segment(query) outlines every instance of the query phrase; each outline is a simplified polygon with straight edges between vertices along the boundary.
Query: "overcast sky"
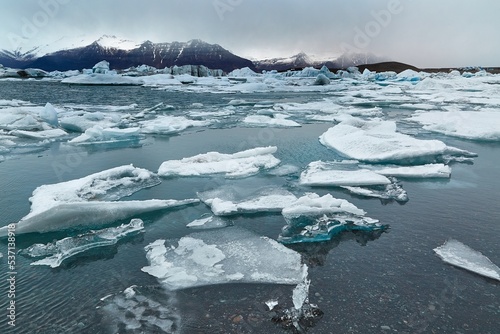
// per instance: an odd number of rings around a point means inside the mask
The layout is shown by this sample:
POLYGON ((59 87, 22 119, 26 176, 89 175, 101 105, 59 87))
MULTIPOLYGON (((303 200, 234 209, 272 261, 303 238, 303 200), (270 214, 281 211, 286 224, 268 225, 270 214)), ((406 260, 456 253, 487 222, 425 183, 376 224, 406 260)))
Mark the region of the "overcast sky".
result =
POLYGON ((2 1, 2 10, 0 14, 0 49, 11 49, 17 45, 27 47, 51 42, 65 36, 89 36, 97 38, 104 34, 115 35, 140 42, 146 40, 157 42, 186 41, 197 38, 220 45, 241 56, 258 59, 292 55, 302 51, 308 54, 337 56, 344 51, 369 52, 421 67, 462 66, 500 66, 500 0, 260 0, 22 0, 12 1, 2 1))

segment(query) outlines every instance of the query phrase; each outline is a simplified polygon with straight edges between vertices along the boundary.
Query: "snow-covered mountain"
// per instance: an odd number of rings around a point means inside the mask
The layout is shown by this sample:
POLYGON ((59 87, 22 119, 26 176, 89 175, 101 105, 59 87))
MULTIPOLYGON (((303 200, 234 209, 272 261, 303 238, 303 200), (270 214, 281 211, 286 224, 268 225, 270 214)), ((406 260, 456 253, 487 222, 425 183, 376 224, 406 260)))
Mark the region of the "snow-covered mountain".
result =
POLYGON ((253 63, 249 60, 235 55, 217 44, 210 44, 197 39, 186 42, 156 43, 149 41, 138 43, 113 36, 105 35, 89 43, 88 39, 74 40, 70 43, 66 41, 70 47, 63 47, 62 40, 56 43, 32 48, 27 51, 23 50, 9 51, 4 50, 0 51, 0 63, 5 66, 21 68, 34 67, 49 71, 58 70, 62 71, 75 69, 90 68, 96 63, 104 59, 109 61, 113 69, 123 69, 144 64, 160 68, 168 67, 176 65, 203 65, 213 69, 221 69, 228 72, 238 68, 247 67, 254 68, 253 63))

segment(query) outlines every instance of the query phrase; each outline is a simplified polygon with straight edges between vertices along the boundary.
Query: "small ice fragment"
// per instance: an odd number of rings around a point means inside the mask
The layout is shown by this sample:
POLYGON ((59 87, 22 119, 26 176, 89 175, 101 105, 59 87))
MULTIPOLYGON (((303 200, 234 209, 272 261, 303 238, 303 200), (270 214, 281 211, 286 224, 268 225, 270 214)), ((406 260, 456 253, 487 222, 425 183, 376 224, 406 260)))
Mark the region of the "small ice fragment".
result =
POLYGON ((270 311, 274 309, 274 307, 276 307, 279 303, 277 299, 272 299, 265 302, 265 303, 268 307, 270 311))

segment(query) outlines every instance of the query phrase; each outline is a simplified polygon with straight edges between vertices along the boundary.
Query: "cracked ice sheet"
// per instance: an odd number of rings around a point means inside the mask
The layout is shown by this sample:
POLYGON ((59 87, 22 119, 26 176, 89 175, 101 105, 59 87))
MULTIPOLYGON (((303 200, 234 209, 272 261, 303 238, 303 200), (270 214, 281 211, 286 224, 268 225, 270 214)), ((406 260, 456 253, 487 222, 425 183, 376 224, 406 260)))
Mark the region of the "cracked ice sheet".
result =
POLYGON ((238 152, 233 154, 225 154, 217 152, 211 152, 177 160, 171 160, 163 162, 158 170, 158 174, 165 177, 172 176, 200 176, 214 174, 225 174, 226 177, 247 177, 256 174, 262 169, 269 169, 278 165, 281 161, 272 155, 277 151, 277 147, 261 147, 238 152))
POLYGON ((31 263, 31 265, 46 265, 52 268, 58 267, 65 261, 77 255, 96 248, 112 246, 122 239, 142 232, 144 229, 143 221, 139 219, 132 219, 129 224, 123 224, 117 227, 112 227, 100 230, 93 231, 74 237, 70 237, 59 240, 52 243, 44 244, 35 244, 21 251, 21 254, 34 258, 44 257, 46 258, 31 263))
POLYGON ((290 203, 297 199, 295 195, 284 189, 272 187, 260 189, 257 192, 242 198, 238 198, 242 196, 237 189, 223 187, 215 190, 198 193, 198 195, 205 204, 209 205, 212 211, 215 215, 222 216, 250 213, 267 212, 279 212, 290 203))
POLYGON ((445 262, 458 267, 471 271, 480 275, 500 281, 500 268, 489 260, 489 259, 481 253, 454 239, 450 239, 441 246, 434 249, 434 252, 445 262))
POLYGON ((335 150, 348 157, 356 160, 375 163, 386 162, 413 162, 422 159, 434 159, 438 156, 445 154, 454 149, 449 147, 439 140, 422 140, 400 133, 396 131, 396 123, 392 121, 385 121, 379 120, 365 121, 358 118, 351 118, 343 121, 330 129, 320 136, 320 142, 324 145, 335 150))
MULTIPOLYGON (((31 205, 30 213, 24 217, 17 223, 16 230, 17 234, 36 232, 40 233, 70 229, 79 229, 89 226, 103 225, 138 214, 199 202, 196 198, 181 201, 171 200, 116 201, 121 198, 132 194, 142 189, 154 186, 161 182, 157 175, 145 169, 137 168, 131 165, 126 165, 95 173, 82 178, 60 183, 40 186, 33 191, 33 195, 30 199, 31 205)), ((0 231, 0 237, 6 235, 7 230, 4 226, 0 231)))
POLYGON ((474 140, 500 141, 500 111, 461 111, 457 110, 448 112, 422 112, 414 115, 409 119, 424 125, 423 128, 427 130, 442 133, 446 135, 474 140))
POLYGON ((200 286, 239 282, 244 283, 260 283, 297 284, 302 281, 301 258, 300 254, 266 237, 259 236, 242 228, 231 227, 226 229, 194 233, 182 238, 176 242, 165 242, 165 240, 158 240, 145 247, 146 256, 150 264, 141 270, 157 278, 168 290, 176 290, 200 286))

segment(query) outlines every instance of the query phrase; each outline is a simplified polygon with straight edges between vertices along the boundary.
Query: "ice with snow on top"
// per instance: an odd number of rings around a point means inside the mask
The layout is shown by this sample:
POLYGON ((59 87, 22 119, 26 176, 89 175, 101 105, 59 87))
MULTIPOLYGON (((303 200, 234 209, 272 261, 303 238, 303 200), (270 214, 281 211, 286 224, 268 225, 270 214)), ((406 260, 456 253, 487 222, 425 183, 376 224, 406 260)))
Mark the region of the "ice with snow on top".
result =
POLYGON ((140 137, 140 128, 127 128, 123 129, 115 128, 103 128, 98 125, 96 125, 91 128, 87 129, 83 134, 68 141, 69 144, 78 145, 92 144, 101 143, 112 143, 132 141, 138 141, 140 137))
POLYGON ((21 251, 23 255, 34 258, 45 257, 30 264, 32 265, 46 265, 54 268, 58 267, 65 261, 78 255, 89 251, 93 249, 112 246, 121 240, 127 237, 138 234, 144 230, 143 220, 138 219, 133 219, 127 224, 123 224, 117 227, 113 227, 92 231, 73 237, 69 237, 46 244, 35 244, 21 251))
POLYGON ((243 119, 243 123, 260 126, 269 126, 267 125, 282 127, 300 127, 300 124, 292 120, 286 119, 290 117, 289 115, 279 114, 275 114, 271 116, 261 115, 251 115, 247 116, 243 119))
POLYGON ((228 77, 238 77, 236 78, 244 77, 248 77, 257 76, 257 73, 247 67, 243 67, 245 68, 237 69, 233 70, 232 72, 228 73, 228 77))
POLYGON ((396 123, 393 121, 373 120, 367 121, 357 118, 351 118, 343 121, 328 130, 320 136, 320 142, 324 145, 337 151, 343 155, 360 161, 380 163, 381 162, 404 162, 422 159, 429 159, 448 152, 448 147, 442 142, 438 140, 421 140, 396 131, 396 123))
POLYGON ((13 130, 40 131, 53 129, 57 124, 57 111, 48 102, 45 107, 33 106, 5 107, 1 109, 0 118, 0 129, 13 130))
POLYGON ((424 125, 424 129, 445 134, 446 135, 475 140, 500 141, 500 111, 495 110, 481 111, 469 111, 455 110, 457 111, 439 112, 422 112, 414 114, 410 119, 424 125))
POLYGON ((288 248, 269 238, 260 236, 239 227, 230 227, 230 228, 193 233, 177 241, 166 244, 165 240, 158 240, 145 247, 149 266, 142 267, 142 271, 156 277, 168 290, 176 290, 200 286, 230 283, 258 283, 297 284, 302 281, 301 258, 300 254, 288 248))
POLYGON ((388 226, 380 224, 377 220, 365 216, 365 212, 346 200, 341 199, 337 199, 328 194, 322 197, 313 193, 308 193, 292 202, 282 210, 282 214, 287 222, 278 238, 281 243, 286 244, 313 242, 318 242, 330 240, 333 236, 346 231, 353 231, 360 230, 364 231, 385 230, 388 226))
POLYGON ((263 212, 281 212, 282 209, 297 199, 295 195, 286 190, 279 188, 271 187, 260 189, 254 193, 246 197, 238 199, 241 194, 235 189, 224 187, 215 190, 198 193, 198 195, 205 204, 209 205, 213 213, 218 216, 223 216, 239 214, 263 212))
POLYGON ((441 163, 435 163, 433 164, 429 164, 413 166, 395 166, 379 167, 369 166, 375 172, 382 175, 389 176, 408 178, 449 178, 451 175, 451 167, 441 163))
POLYGON ((18 130, 14 130, 9 133, 12 135, 22 138, 36 139, 40 140, 56 138, 67 136, 68 134, 67 132, 61 129, 47 129, 49 130, 34 131, 18 130))
POLYGON ((159 176, 199 176, 215 174, 225 174, 226 177, 247 177, 256 174, 262 169, 269 169, 278 165, 281 161, 272 155, 277 151, 277 147, 269 146, 271 147, 260 147, 239 152, 232 154, 227 154, 216 152, 211 152, 177 160, 171 160, 163 162, 158 171, 159 176))
MULTIPOLYGON (((200 202, 196 199, 180 200, 117 201, 122 198, 130 195, 142 189, 154 186, 161 182, 157 175, 145 169, 137 168, 131 165, 126 165, 95 173, 82 178, 55 184, 43 185, 35 189, 30 199, 31 205, 30 213, 23 217, 16 225, 16 234, 37 232, 42 233, 61 230, 82 229, 89 227, 100 226, 135 215, 200 202)), ((6 235, 7 230, 4 226, 0 231, 0 237, 6 235)))
POLYGON ((110 69, 110 65, 108 61, 103 60, 94 65, 92 69, 93 71, 93 73, 104 74, 108 73, 110 69))
POLYGON ((441 246, 434 249, 434 252, 445 262, 489 278, 500 281, 500 268, 489 260, 490 259, 481 253, 454 239, 449 239, 441 246))
POLYGON ((387 177, 366 169, 348 169, 342 168, 345 163, 334 162, 314 161, 307 166, 306 170, 301 173, 299 184, 311 186, 362 186, 385 185, 392 183, 387 177))
POLYGON ((211 124, 211 122, 207 121, 191 120, 183 116, 159 116, 156 118, 139 122, 141 126, 141 130, 143 133, 154 134, 163 134, 165 135, 178 133, 188 128, 193 127, 201 127, 206 126, 211 124))

